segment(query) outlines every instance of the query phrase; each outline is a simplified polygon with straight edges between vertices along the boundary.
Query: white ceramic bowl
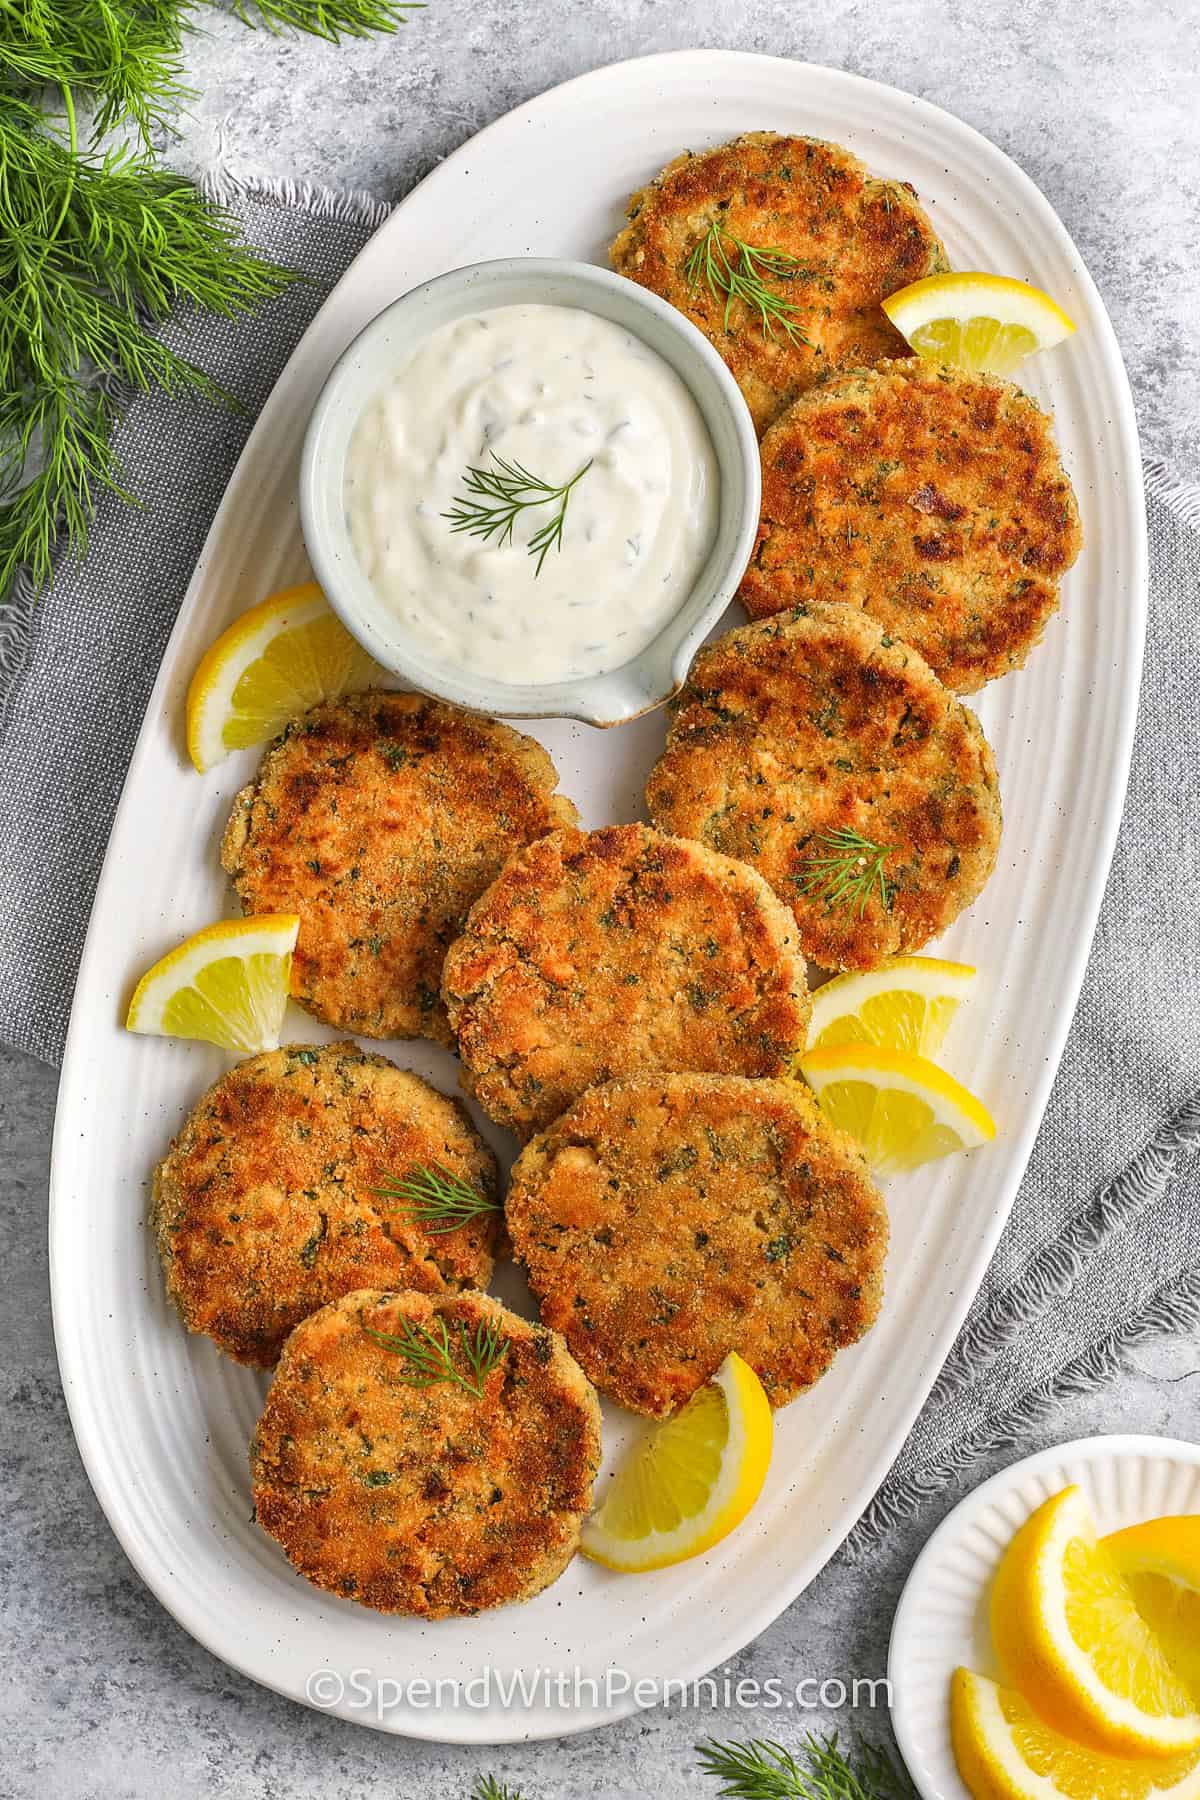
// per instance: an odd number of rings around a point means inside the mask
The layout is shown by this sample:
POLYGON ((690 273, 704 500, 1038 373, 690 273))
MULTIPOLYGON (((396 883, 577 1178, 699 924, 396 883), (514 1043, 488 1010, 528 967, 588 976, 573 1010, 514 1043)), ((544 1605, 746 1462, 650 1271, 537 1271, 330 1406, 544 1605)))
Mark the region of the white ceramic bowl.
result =
POLYGON ((754 545, 760 502, 760 469, 757 441, 747 407, 730 372, 704 336, 676 309, 624 277, 592 265, 559 260, 514 258, 470 265, 424 283, 395 301, 362 331, 338 360, 320 392, 306 434, 301 461, 300 502, 304 539, 316 577, 347 628, 382 665, 416 688, 471 710, 509 716, 575 718, 596 725, 620 724, 661 704, 682 684, 694 652, 736 591, 754 545), (720 476, 718 526, 712 550, 689 596, 655 639, 630 661, 609 673, 555 683, 517 684, 488 679, 435 657, 389 614, 356 560, 343 508, 344 465, 351 438, 364 408, 422 339, 449 322, 485 309, 531 303, 580 307, 634 333, 681 377, 701 412, 717 458, 720 476))

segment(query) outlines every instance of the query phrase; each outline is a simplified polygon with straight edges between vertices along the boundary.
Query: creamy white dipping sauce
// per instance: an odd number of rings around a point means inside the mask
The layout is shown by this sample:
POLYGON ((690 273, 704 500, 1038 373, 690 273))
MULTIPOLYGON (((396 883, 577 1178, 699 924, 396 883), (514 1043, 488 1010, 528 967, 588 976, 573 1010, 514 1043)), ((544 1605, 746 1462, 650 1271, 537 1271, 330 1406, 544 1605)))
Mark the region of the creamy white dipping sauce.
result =
POLYGON ((717 526, 719 476, 716 456, 698 408, 682 381, 662 359, 625 329, 583 310, 544 304, 491 309, 440 328, 391 377, 356 425, 346 461, 344 496, 346 523, 359 563, 384 606, 441 661, 508 682, 541 684, 614 670, 645 647, 686 599, 711 549, 717 526), (468 470, 498 471, 497 457, 557 488, 586 468, 567 495, 560 547, 551 544, 539 565, 529 541, 557 515, 559 500, 518 511, 509 542, 454 530, 447 514, 494 503, 468 491, 468 470))

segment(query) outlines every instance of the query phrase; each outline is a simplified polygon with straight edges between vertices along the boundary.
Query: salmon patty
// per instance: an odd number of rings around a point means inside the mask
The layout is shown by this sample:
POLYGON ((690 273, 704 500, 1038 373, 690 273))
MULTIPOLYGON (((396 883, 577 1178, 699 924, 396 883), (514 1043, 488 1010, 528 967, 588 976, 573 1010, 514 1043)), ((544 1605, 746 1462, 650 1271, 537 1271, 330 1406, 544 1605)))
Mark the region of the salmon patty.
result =
POLYGON ((1083 542, 1075 495, 1052 438, 1050 420, 1030 397, 1008 382, 916 358, 838 377, 804 395, 768 432, 762 443, 762 509, 757 545, 739 594, 752 618, 767 616, 812 599, 841 601, 867 610, 889 634, 912 643, 947 686, 966 694, 1022 665, 1058 604, 1060 579, 1075 561, 1083 542))
POLYGON ((292 994, 312 1014, 339 1028, 370 1037, 428 1037, 449 1045, 450 1032, 439 994, 442 960, 471 906, 513 850, 575 820, 574 805, 554 792, 558 773, 540 744, 501 723, 471 715, 417 694, 367 692, 315 708, 291 724, 267 753, 256 781, 239 795, 225 835, 222 858, 246 913, 294 912, 302 920, 292 967, 292 994))
POLYGON ((875 178, 851 152, 820 140, 757 131, 709 152, 683 154, 629 201, 629 223, 611 246, 612 266, 682 310, 707 336, 736 376, 760 434, 796 397, 832 372, 905 355, 906 344, 880 308, 882 299, 913 281, 948 268, 944 249, 909 185, 875 178), (765 311, 745 292, 746 277, 757 280, 765 311))
POLYGON ((699 653, 672 711, 666 751, 650 775, 645 795, 651 816, 660 828, 691 836, 756 868, 793 912, 804 954, 825 970, 869 969, 898 952, 915 951, 946 928, 978 896, 994 867, 1002 827, 998 780, 992 753, 975 715, 941 684, 915 649, 889 636, 873 619, 849 606, 812 604, 729 633, 699 653))
POLYGON ((778 1075, 804 1040, 811 1005, 792 918, 756 872, 704 847, 636 825, 558 832, 516 855, 471 911, 465 931, 445 959, 444 994, 464 1066, 464 1083, 490 1116, 523 1138, 546 1125, 591 1084, 643 1068, 721 1070, 756 1076, 778 1075))
POLYGON ((672 1412, 710 1379, 728 1353, 735 1350, 756 1370, 773 1405, 782 1406, 821 1377, 839 1348, 854 1342, 871 1326, 879 1308, 888 1231, 886 1210, 854 1142, 824 1120, 807 1090, 796 1084, 719 1075, 646 1073, 593 1088, 523 1151, 513 1170, 506 1211, 512 1243, 541 1302, 543 1320, 560 1331, 598 1389, 634 1411, 658 1417, 672 1412))
POLYGON ((208 1335, 240 1362, 272 1367, 289 1332, 310 1313, 347 1292, 367 1286, 410 1288, 434 1292, 488 1284, 498 1221, 496 1163, 459 1104, 381 1057, 344 1042, 329 1046, 293 1045, 248 1059, 220 1078, 201 1099, 156 1172, 153 1219, 170 1294, 190 1330, 208 1335), (420 1170, 459 1180, 480 1198, 480 1212, 446 1231, 444 1218, 426 1217, 411 1184, 420 1170))
POLYGON ((482 1295, 429 1296, 365 1291, 346 1296, 303 1321, 287 1342, 250 1450, 255 1516, 300 1572, 317 1586, 381 1611, 433 1618, 468 1614, 536 1595, 560 1575, 577 1548, 601 1454, 599 1406, 591 1386, 559 1337, 482 1295))

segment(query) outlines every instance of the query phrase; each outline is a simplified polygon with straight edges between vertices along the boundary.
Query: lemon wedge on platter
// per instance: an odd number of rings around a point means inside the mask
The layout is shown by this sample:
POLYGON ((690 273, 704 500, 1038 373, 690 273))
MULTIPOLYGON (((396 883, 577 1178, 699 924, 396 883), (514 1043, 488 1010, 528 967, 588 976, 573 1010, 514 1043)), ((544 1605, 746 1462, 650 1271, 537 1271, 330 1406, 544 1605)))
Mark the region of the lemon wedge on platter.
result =
POLYGON ((1115 1757, 1175 1757, 1200 1750, 1200 1699, 1186 1686, 1136 1607, 1133 1592, 1098 1539, 1083 1493, 1072 1485, 1045 1502, 1017 1533, 1002 1559, 991 1594, 992 1639, 1006 1679, 1034 1701, 1041 1717, 1058 1731, 1087 1747, 1115 1757))
POLYGON ((1130 1759, 1106 1756, 1081 1746, 1050 1727, 1020 1694, 961 1668, 954 1673, 951 1689, 951 1731, 955 1755, 962 1778, 976 1800, 1200 1800, 1200 1750, 1177 1758, 1130 1759))
POLYGON ((1169 1660, 1200 1701, 1200 1515, 1164 1516, 1107 1536, 1102 1543, 1130 1587, 1140 1616, 1151 1627, 1169 1660))
POLYGON ((599 1509, 584 1523, 581 1546, 584 1555, 617 1571, 634 1572, 657 1569, 694 1557, 724 1539, 750 1511, 763 1486, 771 1456, 774 1415, 756 1372, 735 1352, 729 1353, 711 1381, 697 1391, 677 1414, 655 1425, 618 1470, 599 1509))
POLYGON ((301 920, 294 914, 277 914, 220 922, 200 930, 156 963, 138 982, 126 1018, 127 1029, 137 1033, 204 1040, 247 1056, 278 1047, 289 991, 292 956, 301 920))
POLYGON ((262 743, 275 736, 289 721, 323 701, 388 680, 385 671, 361 648, 330 608, 320 588, 311 582, 277 593, 245 612, 213 643, 201 661, 190 684, 186 706, 187 747, 193 764, 203 774, 237 749, 262 743))
POLYGON ((898 955, 870 971, 837 975, 814 992, 808 1048, 813 1050, 857 1041, 929 1057, 939 1048, 961 1001, 969 995, 977 975, 973 966, 931 958, 898 955))
POLYGON ((886 315, 919 356, 951 363, 972 372, 1010 375, 1030 354, 1055 346, 1077 330, 1073 322, 1049 295, 1020 280, 979 272, 936 274, 902 288, 881 302, 886 315))
POLYGON ((801 1057, 795 1065, 814 1091, 822 1113, 857 1140, 874 1172, 883 1176, 905 1172, 952 1152, 977 1148, 994 1139, 996 1127, 985 1106, 960 1083, 924 1057, 867 1043, 848 1043, 819 1048, 801 1057))

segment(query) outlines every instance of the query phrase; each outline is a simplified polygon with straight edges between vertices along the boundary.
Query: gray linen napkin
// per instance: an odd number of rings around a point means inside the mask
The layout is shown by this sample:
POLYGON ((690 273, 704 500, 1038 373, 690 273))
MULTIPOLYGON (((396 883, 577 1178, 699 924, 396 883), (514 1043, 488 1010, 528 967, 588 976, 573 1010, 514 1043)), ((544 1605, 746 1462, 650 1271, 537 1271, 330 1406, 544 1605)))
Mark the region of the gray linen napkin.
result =
MULTIPOLYGON (((1151 563, 1151 618, 1137 744, 1126 813, 1083 992, 1048 1112, 1011 1219, 963 1332, 899 1460, 852 1541, 857 1549, 979 1455, 1013 1438, 1052 1396, 1088 1391, 1105 1380, 1119 1347, 1157 1329, 1200 1322, 1200 842, 1194 827, 1200 720, 1200 494, 1148 468, 1151 563)), ((386 212, 376 203, 285 188, 227 190, 252 242, 310 276, 248 325, 190 316, 173 321, 169 336, 245 402, 245 414, 140 396, 118 426, 115 444, 143 506, 136 512, 102 499, 86 563, 64 567, 35 608, 19 595, 0 615, 0 1038, 50 1062, 61 1055, 77 961, 113 811, 162 650, 214 512, 254 416, 321 300, 386 212)))

